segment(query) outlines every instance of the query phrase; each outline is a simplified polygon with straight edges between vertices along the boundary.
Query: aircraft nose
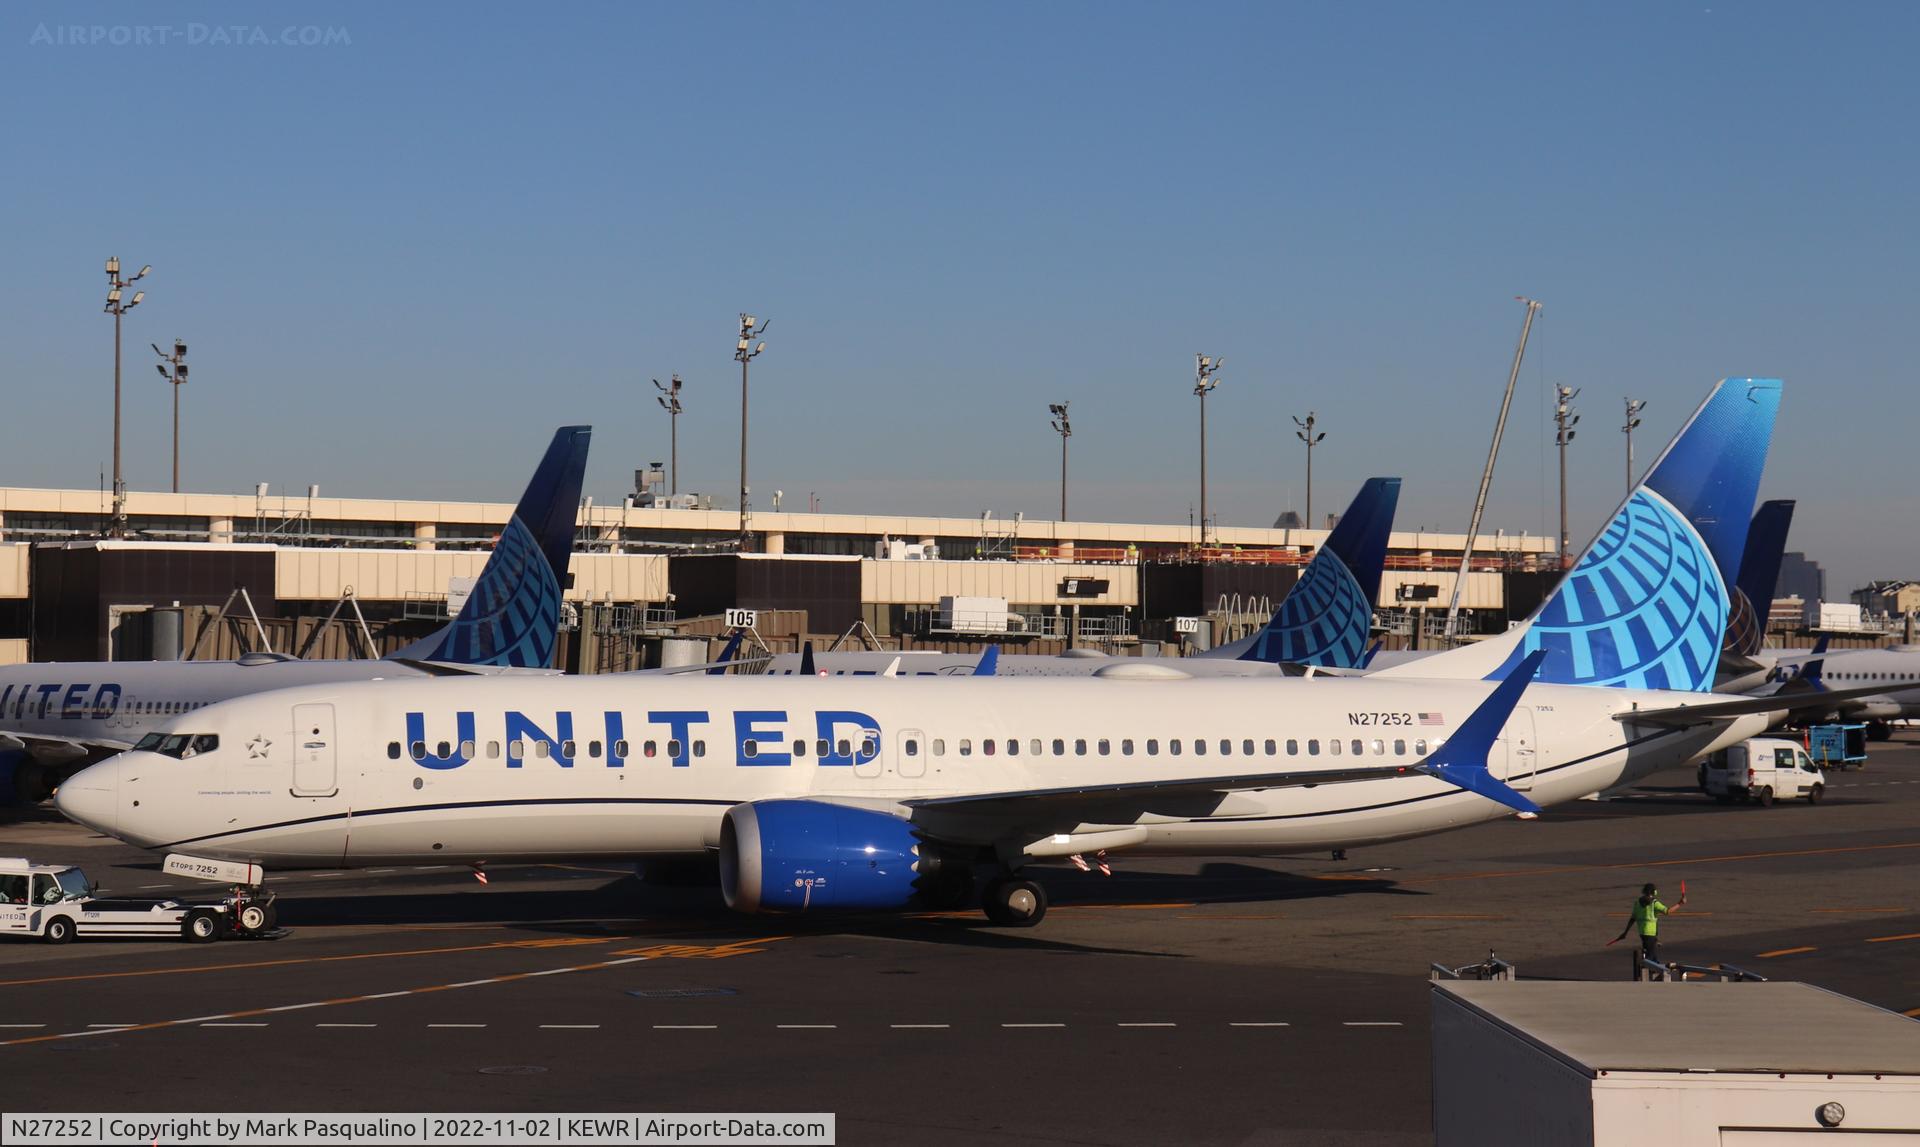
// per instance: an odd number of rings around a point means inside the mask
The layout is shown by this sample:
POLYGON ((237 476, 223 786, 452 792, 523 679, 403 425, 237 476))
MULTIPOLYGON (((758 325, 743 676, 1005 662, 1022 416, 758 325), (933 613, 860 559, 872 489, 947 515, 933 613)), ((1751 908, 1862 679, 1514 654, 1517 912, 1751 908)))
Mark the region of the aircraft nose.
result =
POLYGON ((112 836, 118 828, 119 784, 122 765, 118 758, 111 758, 82 770, 60 785, 55 796, 55 807, 62 815, 84 826, 112 836))

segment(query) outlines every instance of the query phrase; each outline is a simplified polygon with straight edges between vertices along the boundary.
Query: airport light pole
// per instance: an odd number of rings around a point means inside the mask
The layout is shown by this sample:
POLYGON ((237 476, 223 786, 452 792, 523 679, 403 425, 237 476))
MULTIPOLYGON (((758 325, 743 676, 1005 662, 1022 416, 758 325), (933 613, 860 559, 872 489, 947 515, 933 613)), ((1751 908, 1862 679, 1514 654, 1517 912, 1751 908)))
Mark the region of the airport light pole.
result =
POLYGON ((681 377, 677 373, 672 375, 670 385, 664 385, 656 378, 651 381, 660 392, 656 397, 658 403, 670 414, 670 454, 671 462, 670 493, 677 496, 677 418, 684 411, 679 396, 683 385, 681 377))
POLYGON ((1576 436, 1575 426, 1580 416, 1572 411, 1571 400, 1578 395, 1579 389, 1556 384, 1556 400, 1554 418, 1556 429, 1556 443, 1559 455, 1559 563, 1562 570, 1570 566, 1570 544, 1567 508, 1567 446, 1576 436))
POLYGON ((123 314, 143 301, 145 291, 136 291, 130 300, 122 299, 125 288, 142 279, 152 270, 146 265, 130 279, 122 279, 119 259, 115 256, 107 259, 105 269, 109 282, 109 289, 103 311, 115 317, 114 340, 113 481, 113 498, 109 537, 124 538, 126 531, 125 492, 121 452, 122 430, 121 335, 123 314))
POLYGON ((171 355, 161 350, 157 344, 149 344, 163 361, 155 367, 162 377, 173 385, 173 446, 172 493, 180 493, 180 389, 188 380, 188 366, 186 362, 187 345, 176 337, 171 355))
POLYGON ((1207 543, 1208 518, 1207 503, 1207 464, 1206 397, 1218 384, 1217 373, 1224 361, 1224 356, 1218 358, 1196 353, 1194 394, 1200 398, 1200 518, 1199 545, 1203 550, 1207 543))
POLYGON ((1316 529, 1312 513, 1312 456, 1314 447, 1326 437, 1326 432, 1315 432, 1317 420, 1315 412, 1311 411, 1304 421, 1297 416, 1293 418, 1298 428, 1295 435, 1306 444, 1307 458, 1306 482, 1305 517, 1306 529, 1316 529))
POLYGON ((1526 311, 1509 378, 1497 419, 1488 457, 1478 489, 1444 626, 1444 639, 1451 644, 1456 636, 1460 597, 1469 572, 1473 546, 1478 532, 1514 390, 1523 360, 1532 322, 1540 309, 1541 302, 1523 297, 1515 298, 1525 304, 1526 311))
POLYGON ((1647 404, 1646 400, 1627 398, 1625 402, 1625 420, 1622 429, 1626 439, 1626 482, 1628 494, 1631 495, 1634 484, 1634 460, 1632 436, 1635 429, 1641 425, 1639 414, 1647 404))
POLYGON ((742 552, 746 550, 748 539, 748 364, 765 350, 765 342, 758 339, 769 325, 742 311, 739 315, 739 331, 734 358, 741 364, 742 395, 740 462, 740 528, 739 545, 742 552))
POLYGON ((1068 410, 1070 401, 1056 404, 1049 404, 1049 410, 1053 416, 1052 427, 1060 436, 1062 449, 1061 462, 1061 496, 1059 521, 1067 521, 1067 482, 1068 440, 1072 433, 1068 410))

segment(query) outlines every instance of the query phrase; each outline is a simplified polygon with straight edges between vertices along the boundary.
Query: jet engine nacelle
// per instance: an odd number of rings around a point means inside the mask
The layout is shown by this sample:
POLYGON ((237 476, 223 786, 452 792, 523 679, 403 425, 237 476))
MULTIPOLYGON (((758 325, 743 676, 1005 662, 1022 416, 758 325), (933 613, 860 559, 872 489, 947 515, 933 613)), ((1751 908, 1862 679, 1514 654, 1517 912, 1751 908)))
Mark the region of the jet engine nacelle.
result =
POLYGON ((923 876, 931 875, 931 857, 923 864, 919 839, 910 823, 891 814, 803 799, 784 799, 738 804, 728 810, 723 820, 719 855, 722 890, 728 907, 745 912, 796 912, 810 909, 887 910, 908 907, 923 876))

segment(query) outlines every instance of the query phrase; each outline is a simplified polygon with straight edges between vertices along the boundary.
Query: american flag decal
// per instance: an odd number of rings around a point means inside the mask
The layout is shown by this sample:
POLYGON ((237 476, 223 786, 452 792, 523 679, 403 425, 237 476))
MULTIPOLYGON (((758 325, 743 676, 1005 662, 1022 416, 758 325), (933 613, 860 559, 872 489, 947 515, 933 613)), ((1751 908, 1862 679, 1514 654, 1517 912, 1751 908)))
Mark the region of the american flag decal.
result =
POLYGON ((1436 712, 1420 712, 1418 716, 1418 724, 1422 726, 1439 726, 1444 724, 1443 714, 1436 712))

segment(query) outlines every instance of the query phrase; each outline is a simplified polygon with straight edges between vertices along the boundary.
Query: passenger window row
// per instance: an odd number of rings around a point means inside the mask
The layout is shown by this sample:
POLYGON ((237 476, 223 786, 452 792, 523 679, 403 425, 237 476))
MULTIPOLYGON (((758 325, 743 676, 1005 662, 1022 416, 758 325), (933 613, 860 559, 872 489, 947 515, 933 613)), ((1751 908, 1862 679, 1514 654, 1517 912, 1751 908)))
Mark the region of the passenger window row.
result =
MULTIPOLYGON (((1219 756, 1281 756, 1281 742, 1270 738, 1265 740, 1221 738, 1215 741, 1204 738, 1185 740, 1176 738, 1164 741, 1165 755, 1180 756, 1187 752, 1200 757, 1216 751, 1219 756)), ((1024 742, 1028 756, 1055 756, 1112 756, 1117 745, 1119 756, 1136 756, 1135 738, 1089 740, 1056 738, 1046 742, 1037 738, 1024 742)), ((1335 738, 1323 742, 1326 755, 1363 755, 1403 757, 1409 755, 1409 741, 1402 739, 1387 740, 1354 738, 1347 741, 1335 738)), ((977 741, 980 755, 991 756, 1003 751, 1006 756, 1019 756, 1024 746, 1019 738, 996 739, 988 738, 977 741)), ((970 737, 956 739, 956 755, 969 758, 976 752, 976 741, 970 737)), ((1143 741, 1144 756, 1161 756, 1163 741, 1155 737, 1143 741)), ((941 758, 948 754, 947 739, 934 737, 930 742, 931 755, 941 758)), ((1320 756, 1324 750, 1321 739, 1307 739, 1304 743, 1306 756, 1320 756)), ((1284 756, 1301 756, 1302 740, 1288 738, 1284 743, 1284 756)), ((1412 755, 1423 758, 1429 754, 1429 742, 1423 738, 1411 742, 1412 755)), ((904 751, 909 757, 919 754, 918 742, 910 738, 904 742, 904 751)))
MULTIPOLYGON (((1430 754, 1428 739, 1383 739, 1285 739, 1284 756, 1313 756, 1383 756, 1423 758, 1430 754)), ((1163 741, 1157 738, 1136 739, 1034 738, 1024 742, 1026 755, 1063 757, 1108 756, 1162 755, 1163 741)), ((1282 742, 1275 739, 1191 739, 1172 738, 1164 742, 1165 754, 1178 757, 1184 754, 1257 757, 1282 755, 1282 742)), ((506 743, 507 758, 519 762, 531 753, 537 760, 554 756, 551 742, 516 740, 506 743)), ((1021 756, 1024 744, 1020 738, 983 738, 977 742, 980 755, 1021 756)), ((403 751, 413 759, 453 759, 455 746, 443 740, 431 746, 416 740, 403 751)), ((822 739, 811 742, 813 756, 847 758, 852 755, 852 743, 843 737, 837 741, 822 739)), ((977 744, 973 738, 958 738, 954 750, 958 757, 973 757, 977 744)), ((860 743, 861 756, 869 759, 879 754, 878 740, 869 735, 860 743)), ((642 758, 656 758, 662 742, 651 740, 637 743, 642 758)), ((938 759, 949 755, 946 738, 932 738, 927 748, 938 759)), ((919 738, 905 738, 901 744, 904 755, 915 758, 922 752, 919 738)), ((665 756, 678 760, 686 746, 676 739, 664 741, 665 756)), ((791 744, 792 758, 806 759, 810 742, 796 738, 791 744)), ((613 743, 613 755, 624 760, 631 756, 632 742, 620 740, 613 743)), ((559 743, 559 756, 576 760, 577 742, 569 740, 559 743)), ((476 741, 461 741, 458 755, 467 761, 475 758, 476 741)), ((500 759, 501 741, 485 742, 485 759, 500 759)), ((761 754, 760 741, 746 741, 741 754, 750 759, 761 754)), ((387 747, 387 758, 397 760, 403 756, 402 742, 392 740, 387 747)), ((603 743, 595 739, 586 745, 588 759, 600 759, 603 743)), ((707 746, 705 740, 693 740, 690 756, 704 759, 707 746)), ((138 748, 163 736, 151 733, 138 748)))
POLYGON ((164 701, 147 701, 135 700, 128 703, 128 711, 135 715, 174 715, 196 710, 205 706, 208 702, 164 701))

